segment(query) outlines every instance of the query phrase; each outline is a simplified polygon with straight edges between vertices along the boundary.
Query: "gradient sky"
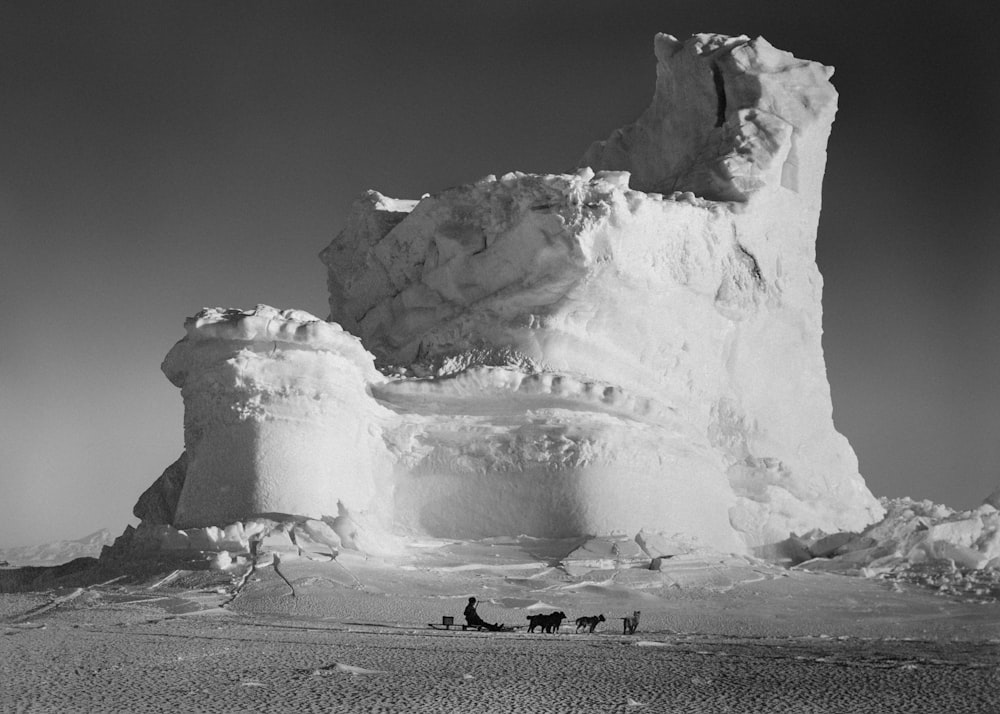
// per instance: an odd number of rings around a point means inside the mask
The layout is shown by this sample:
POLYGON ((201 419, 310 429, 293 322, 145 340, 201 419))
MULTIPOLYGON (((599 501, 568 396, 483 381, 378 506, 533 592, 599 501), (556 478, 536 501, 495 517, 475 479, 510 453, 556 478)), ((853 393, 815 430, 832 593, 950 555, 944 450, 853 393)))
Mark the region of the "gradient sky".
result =
POLYGON ((637 117, 653 96, 655 32, 762 35, 780 49, 834 66, 841 104, 831 138, 818 243, 818 264, 824 276, 824 343, 837 427, 855 447, 868 486, 879 496, 913 496, 968 509, 1000 485, 1000 230, 996 169, 1000 164, 1000 49, 986 31, 993 3, 839 2, 537 2, 52 2, 0 0, 0 548, 82 536, 100 528, 124 529, 137 498, 182 451, 181 395, 158 370, 163 356, 183 334, 183 320, 204 306, 250 307, 259 302, 326 315, 325 272, 316 255, 342 227, 352 200, 368 187, 405 199, 506 171, 553 172, 571 169, 589 143, 637 117))

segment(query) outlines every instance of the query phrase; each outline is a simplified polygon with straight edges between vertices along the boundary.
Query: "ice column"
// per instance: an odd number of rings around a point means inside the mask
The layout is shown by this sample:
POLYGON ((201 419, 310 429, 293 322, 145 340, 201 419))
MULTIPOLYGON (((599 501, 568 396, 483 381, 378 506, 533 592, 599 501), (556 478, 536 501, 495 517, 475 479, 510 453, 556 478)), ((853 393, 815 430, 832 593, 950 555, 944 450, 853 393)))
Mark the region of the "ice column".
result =
POLYGON ((289 514, 319 518, 349 511, 362 513, 374 507, 378 478, 389 471, 380 430, 382 410, 370 395, 369 384, 383 380, 358 340, 337 326, 301 311, 279 310, 262 305, 251 311, 206 309, 186 322, 187 336, 175 345, 163 362, 163 371, 173 383, 182 389, 188 469, 172 525, 181 528, 227 523, 261 514, 289 514))

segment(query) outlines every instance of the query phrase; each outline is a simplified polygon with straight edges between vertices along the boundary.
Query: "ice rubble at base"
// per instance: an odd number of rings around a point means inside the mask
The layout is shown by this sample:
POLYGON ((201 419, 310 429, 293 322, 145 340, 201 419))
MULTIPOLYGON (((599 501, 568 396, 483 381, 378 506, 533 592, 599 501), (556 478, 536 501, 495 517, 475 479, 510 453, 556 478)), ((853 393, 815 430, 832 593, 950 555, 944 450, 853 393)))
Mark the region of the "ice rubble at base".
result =
MULTIPOLYGON (((556 563, 549 556, 534 564, 543 570, 556 566, 580 586, 610 580, 642 588, 660 582, 683 588, 729 589, 736 583, 760 578, 755 563, 774 562, 800 570, 894 580, 932 587, 942 594, 993 603, 1000 597, 1000 511, 990 504, 961 512, 932 502, 903 498, 882 500, 887 516, 858 533, 813 531, 777 544, 763 561, 748 555, 724 554, 703 546, 685 534, 641 531, 633 537, 613 535, 562 541, 570 544, 556 563), (658 571, 643 576, 638 571, 658 571)), ((257 567, 297 558, 328 561, 345 554, 382 554, 386 567, 408 569, 407 563, 423 559, 422 568, 428 568, 428 553, 449 551, 455 543, 447 540, 399 541, 391 545, 366 542, 350 520, 258 517, 220 527, 178 529, 168 525, 140 524, 138 529, 129 528, 101 557, 113 560, 153 559, 178 567, 227 569, 251 564, 257 567)), ((471 557, 463 568, 523 570, 533 562, 522 558, 536 540, 521 536, 501 541, 506 545, 527 543, 520 561, 493 561, 497 539, 485 539, 477 557, 475 544, 465 545, 471 557)))
POLYGON ((817 532, 791 537, 777 548, 778 555, 798 569, 893 579, 934 587, 942 594, 977 598, 983 601, 995 601, 1000 594, 1000 511, 989 501, 974 509, 957 511, 941 504, 904 498, 881 499, 887 513, 884 518, 858 533, 825 534, 817 532))
POLYGON ((1000 571, 1000 512, 988 502, 968 511, 956 511, 944 505, 904 498, 882 500, 888 514, 859 533, 793 535, 779 547, 787 559, 801 562, 797 567, 814 570, 835 571, 857 570, 869 576, 932 563, 942 563, 953 569, 975 570, 986 569, 1000 571))
MULTIPOLYGON (((795 58, 760 39, 700 34, 685 42, 657 35, 658 78, 652 106, 638 121, 588 149, 581 168, 568 174, 493 176, 412 202, 369 192, 357 202, 345 228, 320 255, 328 270, 330 323, 296 310, 208 308, 186 322, 187 334, 164 360, 164 372, 181 390, 185 405, 185 452, 141 498, 134 512, 143 522, 110 551, 214 555, 217 566, 273 546, 304 552, 297 543, 317 543, 332 556, 341 548, 401 553, 410 537, 471 539, 522 534, 549 539, 601 535, 566 560, 580 567, 647 567, 662 559, 709 550, 782 557, 795 542, 788 533, 858 533, 885 512, 859 476, 854 452, 835 428, 821 345, 821 284, 814 248, 826 143, 837 104, 828 67, 795 58)), ((936 558, 945 552, 936 545, 922 550, 936 558)))
POLYGON ((134 561, 138 559, 154 559, 224 570, 236 565, 252 564, 257 565, 267 564, 275 556, 335 559, 344 547, 355 549, 364 545, 355 542, 349 525, 329 519, 324 520, 257 517, 220 526, 181 529, 165 524, 141 523, 138 528, 128 527, 122 535, 101 554, 104 559, 134 561))

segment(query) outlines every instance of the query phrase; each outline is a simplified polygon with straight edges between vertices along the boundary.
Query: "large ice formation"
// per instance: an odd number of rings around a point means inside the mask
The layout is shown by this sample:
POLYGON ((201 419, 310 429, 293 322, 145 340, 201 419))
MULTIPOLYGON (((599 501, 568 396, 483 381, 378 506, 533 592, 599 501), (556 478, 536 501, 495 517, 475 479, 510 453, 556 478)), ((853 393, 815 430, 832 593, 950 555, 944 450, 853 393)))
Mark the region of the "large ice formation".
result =
POLYGON ((206 309, 186 322, 187 336, 173 347, 162 364, 164 373, 182 392, 185 409, 184 437, 186 458, 184 481, 169 522, 178 527, 222 525, 256 514, 338 516, 338 507, 347 500, 367 513, 389 484, 377 484, 391 469, 377 424, 386 412, 369 395, 368 386, 383 380, 357 338, 305 312, 260 306, 250 311, 206 309))
POLYGON ((395 200, 370 191, 356 202, 346 227, 320 255, 328 270, 331 323, 297 311, 208 309, 187 322, 188 335, 169 353, 163 369, 184 395, 186 462, 145 495, 136 513, 151 525, 206 527, 275 513, 297 516, 351 523, 397 533, 466 538, 523 533, 543 537, 646 532, 737 553, 783 541, 793 532, 861 530, 884 512, 864 484, 852 449, 835 429, 821 343, 821 277, 814 260, 826 142, 837 107, 831 69, 776 49, 761 38, 697 35, 684 42, 663 34, 656 36, 657 82, 652 106, 634 123, 591 147, 574 173, 493 176, 414 201, 395 200))

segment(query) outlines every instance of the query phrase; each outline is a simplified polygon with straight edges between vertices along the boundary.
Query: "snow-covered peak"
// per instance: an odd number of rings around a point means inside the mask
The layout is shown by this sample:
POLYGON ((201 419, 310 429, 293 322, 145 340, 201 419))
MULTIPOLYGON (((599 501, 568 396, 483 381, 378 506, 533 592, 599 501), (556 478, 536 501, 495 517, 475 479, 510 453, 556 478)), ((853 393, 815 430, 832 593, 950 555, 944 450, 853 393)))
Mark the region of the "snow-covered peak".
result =
POLYGON ((21 566, 55 566, 82 557, 99 557, 104 546, 112 545, 115 536, 107 529, 102 529, 76 540, 58 540, 37 545, 0 548, 0 565, 21 566))
POLYGON ((631 170, 635 189, 665 193, 689 191, 707 199, 743 202, 767 187, 802 193, 805 202, 818 201, 825 160, 825 144, 836 109, 837 93, 829 81, 833 69, 818 63, 796 59, 792 54, 775 48, 765 40, 703 33, 682 41, 664 33, 656 36, 657 81, 652 104, 634 123, 615 131, 608 139, 592 144, 579 163, 596 169, 631 170))
POLYGON ((681 51, 688 45, 700 56, 709 56, 724 51, 731 50, 735 47, 750 41, 747 35, 731 36, 714 33, 696 33, 687 41, 679 39, 669 33, 657 33, 654 40, 655 55, 661 62, 681 51))

